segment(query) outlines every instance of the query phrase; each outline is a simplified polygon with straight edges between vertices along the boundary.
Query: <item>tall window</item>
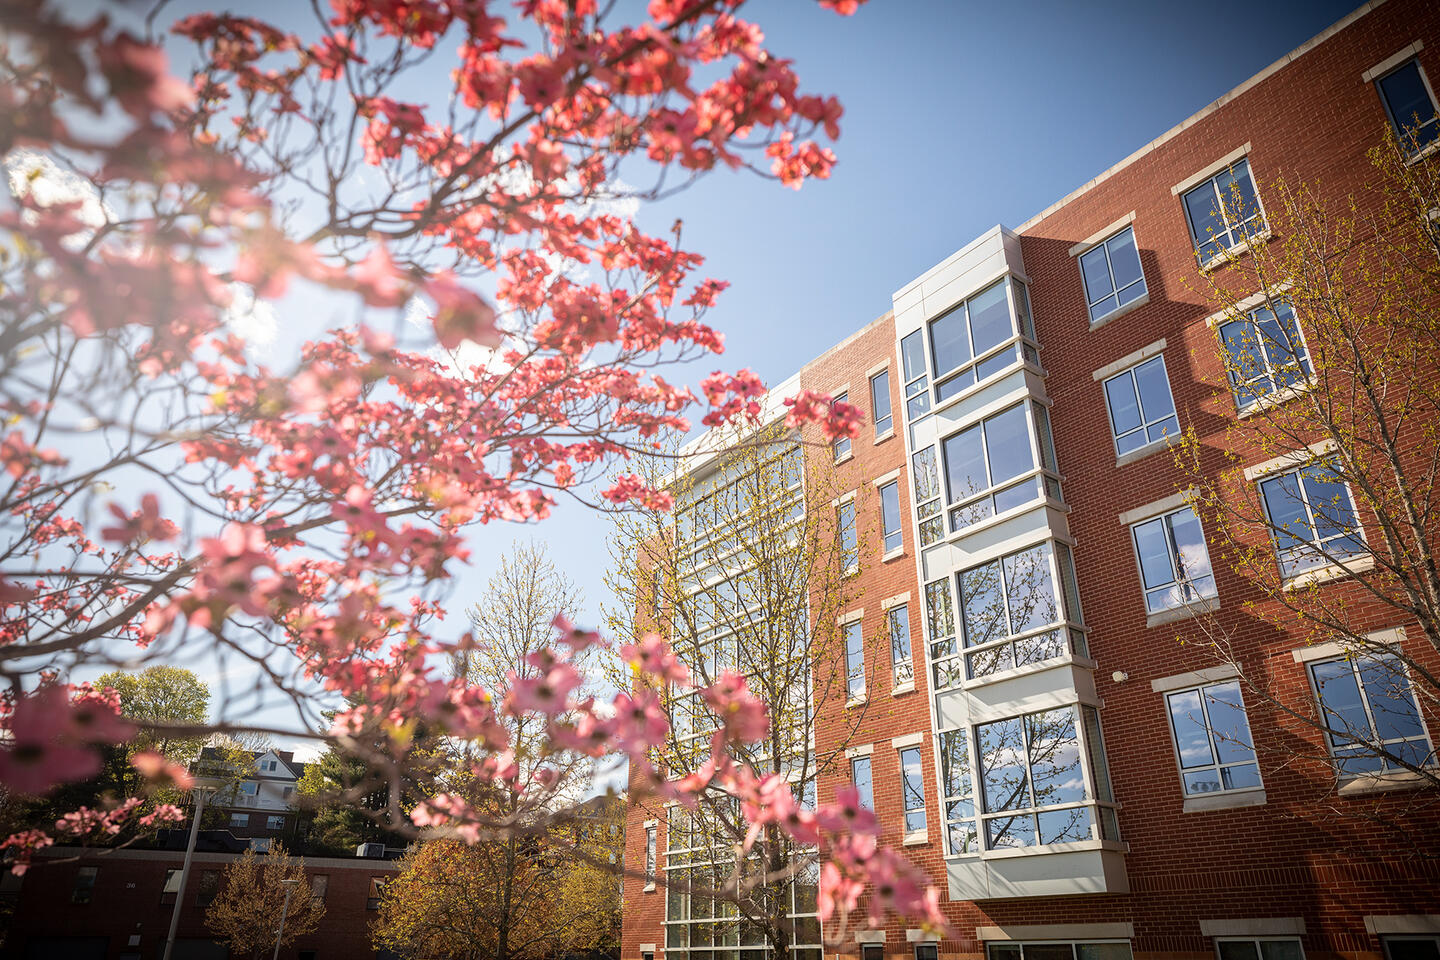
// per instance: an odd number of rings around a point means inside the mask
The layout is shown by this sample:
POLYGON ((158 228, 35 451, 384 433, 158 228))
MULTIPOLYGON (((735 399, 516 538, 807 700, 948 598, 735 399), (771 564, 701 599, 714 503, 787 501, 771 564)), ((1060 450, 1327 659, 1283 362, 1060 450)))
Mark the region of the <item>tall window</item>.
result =
POLYGON ((924 778, 921 760, 921 750, 917 747, 901 749, 899 756, 901 769, 905 832, 911 834, 926 831, 926 817, 924 791, 924 778))
POLYGON ((653 824, 645 828, 645 881, 647 885, 653 885, 656 877, 657 853, 657 826, 653 824))
POLYGON ((1269 477, 1260 482, 1260 490, 1282 574, 1289 577, 1317 567, 1329 565, 1364 553, 1366 549, 1348 487, 1330 463, 1322 462, 1269 477))
POLYGON ((1234 247, 1247 237, 1262 232, 1266 225, 1254 186, 1248 159, 1242 159, 1229 168, 1207 179, 1183 194, 1183 201, 1192 240, 1200 264, 1204 266, 1225 251, 1234 247))
POLYGON ((864 653, 861 621, 857 619, 846 623, 843 627, 846 667, 846 686, 848 699, 855 700, 865 696, 866 686, 864 668, 864 653))
POLYGON ((942 515, 941 490, 936 461, 936 447, 930 446, 916 452, 912 457, 912 472, 920 543, 921 547, 931 545, 944 537, 944 521, 942 515))
POLYGON ((1065 707, 977 726, 978 757, 984 803, 984 833, 988 849, 1033 846, 1092 839, 1092 808, 1083 804, 1091 800, 1082 763, 1076 706, 1065 707))
POLYGON ((1090 320, 1093 324, 1124 306, 1145 296, 1146 287, 1132 228, 1128 227, 1080 255, 1079 264, 1087 296, 1090 320))
POLYGON ((366 904, 366 910, 378 910, 384 895, 387 881, 385 877, 371 877, 366 904))
POLYGON ((1034 474, 1036 463, 1027 404, 1020 403, 944 439, 942 443, 951 531, 956 531, 1008 510, 1043 497, 1045 491, 1040 477, 1034 474))
POLYGON ((870 387, 875 434, 879 437, 891 432, 893 428, 893 422, 890 392, 889 373, 888 369, 870 378, 870 387))
POLYGON ((1179 434, 1178 423, 1163 356, 1155 356, 1105 381, 1104 389, 1115 448, 1119 456, 1179 434))
POLYGON ((1167 694, 1167 709, 1176 745, 1184 792, 1188 796, 1257 788, 1261 783, 1252 740, 1238 681, 1232 680, 1167 694))
POLYGON ((1013 283, 1017 302, 1023 298, 1023 286, 1015 281, 1000 280, 956 306, 929 324, 931 355, 937 379, 935 390, 937 401, 942 401, 971 385, 985 380, 1007 368, 1022 357, 1029 357, 1031 351, 1016 347, 1002 348, 1022 333, 1034 339, 1028 328, 1028 313, 1024 313, 1025 327, 1018 327, 1009 302, 1008 288, 1013 283))
MULTIPOLYGON (((957 574, 967 675, 975 677, 1051 659, 1069 651, 1062 625, 1066 616, 1055 581, 1052 545, 1043 543, 957 574)), ((1066 554, 1062 576, 1073 579, 1066 554)))
POLYGON ((903 338, 900 343, 903 376, 905 381, 906 413, 908 419, 912 421, 928 412, 930 408, 927 371, 925 361, 923 338, 923 332, 918 330, 903 338))
POLYGON ((976 854, 980 849, 976 827, 974 787, 971 772, 967 729, 943 731, 939 737, 940 762, 943 797, 942 810, 946 822, 947 840, 947 853, 951 855, 976 854))
POLYGON ((1379 78, 1375 82, 1398 141, 1405 152, 1414 155, 1434 143, 1440 135, 1440 124, 1432 94, 1417 60, 1412 59, 1379 78))
POLYGON ((881 507, 883 550, 886 556, 903 548, 902 523, 898 481, 892 481, 881 486, 879 491, 881 507))
POLYGON ((852 781, 856 788, 861 806, 869 810, 874 810, 871 757, 867 756, 861 756, 851 759, 851 769, 852 781))
POLYGON ((318 874, 310 877, 312 904, 318 907, 325 903, 328 892, 328 883, 329 875, 318 874))
POLYGON ((1395 757, 1421 767, 1435 762, 1403 663, 1390 654, 1367 654, 1310 664, 1310 672, 1323 713, 1328 748, 1342 777, 1406 769, 1390 758, 1395 757))
POLYGON ((908 604, 901 604, 890 608, 886 612, 886 623, 889 635, 892 660, 892 682, 894 687, 914 684, 912 652, 908 616, 908 604))
POLYGON ((1228 379, 1238 408, 1244 411, 1262 398, 1308 379, 1311 367, 1307 349, 1291 303, 1277 300, 1272 306, 1263 306, 1249 312, 1246 316, 1222 325, 1219 334, 1224 348, 1228 379))
POLYGON ((91 902, 98 875, 98 866, 80 866, 77 872, 72 890, 71 902, 75 904, 87 904, 91 902))
MULTIPOLYGON (((832 445, 833 459, 837 463, 851 454, 852 446, 851 438, 847 436, 835 440, 832 445)), ((848 392, 842 392, 834 397, 834 403, 848 402, 848 392)))
POLYGON ((840 504, 837 510, 837 523, 843 566, 846 572, 858 567, 858 539, 856 525, 856 504, 853 498, 840 504))
POLYGON ((1201 526, 1193 510, 1187 507, 1135 524, 1132 531, 1145 597, 1147 614, 1182 606, 1216 595, 1216 587, 1201 526))

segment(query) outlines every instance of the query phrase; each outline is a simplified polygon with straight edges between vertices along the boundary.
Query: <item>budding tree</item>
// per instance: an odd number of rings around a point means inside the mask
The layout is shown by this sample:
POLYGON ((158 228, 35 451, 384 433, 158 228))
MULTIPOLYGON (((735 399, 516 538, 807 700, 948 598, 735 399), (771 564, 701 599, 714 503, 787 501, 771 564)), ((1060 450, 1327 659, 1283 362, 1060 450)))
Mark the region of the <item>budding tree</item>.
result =
MULTIPOLYGON (((1219 613, 1197 619, 1198 631, 1187 638, 1238 669, 1241 685, 1276 717, 1275 735, 1254 737, 1254 750, 1302 771, 1323 795, 1361 778, 1440 786, 1423 719, 1440 711, 1440 569, 1436 560, 1437 471, 1440 467, 1440 312, 1440 239, 1433 216, 1440 203, 1440 174, 1431 163, 1410 163, 1410 151, 1393 137, 1371 153, 1375 173, 1365 190, 1347 198, 1325 190, 1325 184, 1278 181, 1263 186, 1263 216, 1251 195, 1226 197, 1226 217, 1270 234, 1219 254, 1224 268, 1207 273, 1223 379, 1215 385, 1240 413, 1224 429, 1224 444, 1204 444, 1192 431, 1180 451, 1192 503, 1207 527, 1216 566, 1235 570, 1251 588, 1242 610, 1264 628, 1286 631, 1309 650, 1295 668, 1262 667, 1253 638, 1219 613)), ((1407 818, 1437 795, 1428 789, 1397 798, 1356 798, 1333 807, 1408 830, 1407 818)), ((1196 604, 1214 590, 1202 557, 1192 557, 1188 591, 1196 604)), ((1217 734, 1249 748, 1249 731, 1237 729, 1217 734)))
MULTIPOLYGON (((607 619, 612 632, 648 643, 659 637, 671 645, 699 688, 742 681, 767 709, 771 723, 762 737, 728 747, 728 755, 745 776, 768 780, 780 803, 813 810, 820 775, 834 772, 849 738, 844 733, 819 746, 814 738, 817 716, 861 692, 846 689, 864 680, 847 675, 841 614, 853 596, 853 576, 858 570, 859 520, 853 500, 840 505, 834 479, 807 462, 802 442, 782 425, 710 432, 695 448, 655 461, 652 482, 673 495, 674 511, 621 514, 611 539, 612 589, 621 604, 607 619)), ((695 806, 667 808, 665 881, 671 919, 700 918, 701 924, 675 927, 718 947, 769 943, 779 957, 788 956, 792 945, 820 945, 815 903, 820 866, 814 838, 796 837, 774 824, 751 825, 751 810, 728 794, 716 791, 699 795, 695 806)), ((702 690, 679 685, 656 690, 670 729, 655 758, 670 779, 698 776, 712 764, 712 738, 724 721, 702 690)), ((853 731, 862 711, 849 711, 840 725, 853 731)))

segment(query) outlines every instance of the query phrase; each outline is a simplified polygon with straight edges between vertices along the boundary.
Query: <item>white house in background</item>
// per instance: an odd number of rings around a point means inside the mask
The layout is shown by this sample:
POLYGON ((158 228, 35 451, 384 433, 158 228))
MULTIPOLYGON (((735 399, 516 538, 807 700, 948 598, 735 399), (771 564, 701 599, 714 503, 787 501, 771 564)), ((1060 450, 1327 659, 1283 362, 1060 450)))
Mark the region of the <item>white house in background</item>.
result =
POLYGON ((305 765, 294 760, 293 751, 266 750, 244 752, 252 759, 249 768, 240 771, 221 748, 205 747, 193 767, 194 772, 211 777, 221 777, 231 782, 210 802, 212 806, 225 812, 227 816, 226 826, 235 836, 245 838, 266 838, 293 835, 298 813, 298 782, 304 772, 305 765))

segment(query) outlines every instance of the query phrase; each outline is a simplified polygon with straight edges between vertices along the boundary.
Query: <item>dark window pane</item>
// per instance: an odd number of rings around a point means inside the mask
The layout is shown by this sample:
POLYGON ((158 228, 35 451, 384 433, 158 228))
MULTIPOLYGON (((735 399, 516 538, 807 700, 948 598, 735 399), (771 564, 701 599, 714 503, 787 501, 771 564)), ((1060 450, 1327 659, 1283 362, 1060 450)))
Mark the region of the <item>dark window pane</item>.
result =
POLYGON ((1383 740, 1423 737, 1424 731, 1402 663, 1399 659, 1391 657, 1375 657, 1359 661, 1361 682, 1370 705, 1378 739, 1383 740))
POLYGON ((1113 293, 1110 271, 1106 256, 1106 247, 1102 244, 1080 256, 1080 265, 1087 293, 1092 304, 1101 301, 1113 293))
POLYGON ((1333 738, 1337 749, 1351 745, 1351 737, 1368 741, 1372 735, 1352 666, 1348 661, 1339 660, 1318 664, 1311 668, 1318 696, 1324 711, 1324 723, 1339 735, 1333 738))

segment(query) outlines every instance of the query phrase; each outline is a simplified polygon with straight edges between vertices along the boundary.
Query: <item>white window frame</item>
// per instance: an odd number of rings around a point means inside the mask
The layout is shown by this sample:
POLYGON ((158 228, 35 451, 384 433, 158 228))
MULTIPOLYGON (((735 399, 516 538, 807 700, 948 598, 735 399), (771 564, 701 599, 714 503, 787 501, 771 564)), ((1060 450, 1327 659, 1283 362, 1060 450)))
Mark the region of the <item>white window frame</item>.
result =
POLYGON ((1009 845, 991 846, 988 828, 989 821, 1030 817, 1034 826, 1037 814, 1083 808, 1090 812, 1090 836, 1080 841, 1064 841, 1068 843, 1100 840, 1104 834, 1101 807, 1114 807, 1114 802, 1099 800, 1099 789, 1091 761, 1091 748, 1084 710, 1095 708, 1079 703, 1068 703, 985 720, 972 726, 968 745, 972 753, 973 786, 977 807, 978 840, 984 850, 1042 850, 1056 844, 1009 845), (1081 799, 1040 805, 1034 804, 1034 775, 1029 754, 1030 742, 1024 726, 1027 717, 1067 709, 1073 712, 1080 770, 1085 794, 1081 799), (989 811, 985 788, 980 727, 1020 720, 1023 745, 1020 761, 1025 767, 1026 790, 1032 805, 1006 810, 989 811))
POLYGON ((868 377, 875 437, 878 439, 893 433, 894 408, 890 392, 890 371, 888 367, 874 373, 868 377), (890 410, 883 418, 879 414, 879 406, 881 395, 876 389, 876 381, 884 378, 883 400, 890 410))
POLYGON ((1077 255, 1076 261, 1087 303, 1087 315, 1092 326, 1100 324, 1117 313, 1144 299, 1148 293, 1148 284, 1145 278, 1143 262, 1140 263, 1140 278, 1121 288, 1116 285, 1109 244, 1128 231, 1136 252, 1137 262, 1140 262, 1138 240, 1134 236, 1133 222, 1126 225, 1077 255), (1087 258, 1098 254, 1103 256, 1112 287, 1111 291, 1099 300, 1115 297, 1117 306, 1096 317, 1093 311, 1097 301, 1093 299, 1086 280, 1083 262, 1087 258), (1131 289, 1138 284, 1141 289, 1139 295, 1123 304, 1119 303, 1120 292, 1131 289))
POLYGON ((645 876, 646 889, 654 889, 655 885, 658 862, 658 823, 648 823, 645 828, 645 876))
POLYGON ((1360 669, 1361 661, 1389 658, 1396 662, 1396 676, 1403 679, 1412 704, 1418 717, 1427 757, 1432 767, 1437 759, 1427 720, 1414 691, 1414 686, 1405 663, 1398 655, 1369 651, 1362 653, 1348 653, 1338 656, 1307 660, 1304 665, 1311 692, 1318 707, 1326 751, 1341 781, 1350 781, 1410 773, 1406 768, 1392 763, 1381 751, 1386 750, 1389 744, 1407 742, 1415 738, 1397 738, 1375 741, 1368 744, 1377 751, 1372 754, 1357 754, 1361 757, 1373 756, 1381 762, 1381 771, 1343 772, 1338 762, 1346 758, 1336 756, 1336 744, 1330 732, 1331 727, 1314 670, 1319 667, 1339 662, 1345 662, 1350 668, 1361 698, 1361 705, 1373 736, 1379 729, 1374 718, 1374 709, 1360 669))
MULTIPOLYGON (((838 464, 849 458, 852 454, 852 439, 846 435, 832 441, 832 449, 833 461, 838 464)), ((832 403, 848 403, 848 387, 847 389, 835 394, 832 403)))
POLYGON ((1229 678, 1164 691, 1162 695, 1167 727, 1170 731, 1173 753, 1180 781, 1182 796, 1189 800, 1204 797, 1231 795, 1264 790, 1264 778, 1258 762, 1247 708, 1244 701, 1243 687, 1236 678, 1229 678), (1216 736, 1214 727, 1210 719, 1206 690, 1226 684, 1235 684, 1240 696, 1240 708, 1245 717, 1247 731, 1250 735, 1251 758, 1247 761, 1220 762, 1215 742, 1216 736), (1171 697, 1193 692, 1199 694, 1203 721, 1210 746, 1213 763, 1190 768, 1184 767, 1179 747, 1179 737, 1174 725, 1174 718, 1170 708, 1171 697), (1227 768, 1254 764, 1260 782, 1252 786, 1224 788, 1223 770, 1227 768), (1220 790, 1190 793, 1185 786, 1185 773, 1211 769, 1222 786, 1220 790))
POLYGON ((924 835, 928 836, 928 816, 924 786, 923 753, 919 744, 897 748, 897 754, 902 804, 901 809, 901 821, 906 841, 924 835), (914 754, 914 762, 918 769, 916 780, 919 786, 918 804, 912 806, 909 786, 906 770, 906 754, 914 754), (921 825, 912 828, 910 824, 912 815, 918 813, 921 825))
POLYGON ((903 511, 900 505, 900 487, 898 478, 879 485, 878 490, 881 518, 882 553, 886 558, 903 552, 903 511), (885 492, 893 489, 895 501, 895 512, 893 517, 887 515, 885 507, 885 492))
POLYGON ((1290 300, 1280 295, 1246 308, 1237 316, 1222 318, 1215 323, 1215 330, 1224 359, 1227 382, 1238 412, 1243 414, 1270 404, 1285 400, 1311 381, 1314 369, 1299 314, 1290 300), (1277 375, 1293 367, 1292 363, 1276 364, 1259 332, 1256 316, 1262 311, 1271 310, 1279 321, 1279 311, 1274 308, 1283 305, 1289 309, 1298 341, 1293 363, 1304 362, 1310 369, 1300 371, 1303 375, 1283 387, 1276 385, 1277 375), (1238 323, 1248 324, 1250 336, 1264 356, 1264 370, 1253 372, 1244 382, 1237 379, 1242 373, 1234 369, 1226 344, 1224 329, 1238 323), (1267 378, 1273 383, 1271 389, 1247 399, 1242 398, 1241 388, 1252 388, 1259 380, 1267 378))
POLYGON ((1102 381, 1101 385, 1113 446, 1117 457, 1126 457, 1146 448, 1172 442, 1180 434, 1177 410, 1163 354, 1156 354, 1137 363, 1102 381), (1158 363, 1163 374, 1170 403, 1170 411, 1162 416, 1151 417, 1145 409, 1136 378, 1136 372, 1142 367, 1158 363), (1141 426, 1120 433, 1115 422, 1115 416, 1110 401, 1109 385, 1113 382, 1127 378, 1141 417, 1141 426), (1173 418, 1177 424, 1173 434, 1166 433, 1158 440, 1149 440, 1149 429, 1173 418), (1145 438, 1145 442, 1128 450, 1120 450, 1120 439, 1138 432, 1145 438))
MULTIPOLYGON (((1348 481, 1342 481, 1354 526, 1347 531, 1336 534, 1327 540, 1305 540, 1302 546, 1310 548, 1310 555, 1317 561, 1300 568, 1288 569, 1276 534, 1282 528, 1271 517, 1264 491, 1265 484, 1282 481, 1286 476, 1295 475, 1300 502, 1304 506, 1306 521, 1313 537, 1318 528, 1315 521, 1315 512, 1304 482, 1304 472, 1327 462, 1334 457, 1322 457, 1284 469, 1267 472, 1256 480, 1258 494, 1279 569, 1284 580, 1294 581, 1330 567, 1369 556, 1368 543, 1348 481), (1332 556, 1324 544, 1338 541, 1352 534, 1360 540, 1362 548, 1355 553, 1332 556)), ((1297 557, 1305 556, 1300 545, 1292 548, 1297 557)), ((1300 539, 1292 533, 1285 531, 1294 539, 1300 539)))
POLYGON ((847 575, 858 571, 859 561, 859 545, 857 507, 855 496, 852 494, 841 498, 836 505, 837 541, 841 556, 842 572, 847 575), (852 542, 850 546, 846 547, 847 532, 852 542))
POLYGON ((1248 241, 1260 238, 1268 234, 1268 218, 1254 178, 1253 166, 1247 151, 1221 164, 1219 168, 1177 191, 1187 228, 1198 263, 1203 270, 1224 259, 1227 252, 1242 248, 1248 241), (1243 164, 1254 195, 1257 212, 1259 228, 1249 232, 1241 231, 1249 221, 1232 223, 1226 197, 1222 197, 1216 183, 1219 177, 1234 170, 1243 164), (1191 194, 1206 187, 1209 188, 1211 198, 1219 204, 1217 211, 1225 228, 1223 233, 1218 233, 1212 237, 1199 237, 1190 215, 1190 208, 1185 199, 1191 194), (1213 241, 1219 243, 1221 249, 1207 258, 1202 248, 1213 241))
POLYGON ((1028 307, 1028 288, 1019 293, 1016 288, 1025 288, 1025 282, 1007 272, 988 282, 945 311, 926 321, 925 330, 928 363, 935 368, 934 406, 945 404, 972 387, 989 382, 1013 364, 1025 359, 1038 358, 1032 319, 1028 307), (997 284, 1004 286, 1011 328, 1010 335, 977 356, 974 347, 974 338, 968 306, 976 298, 997 284), (941 370, 935 352, 935 327, 958 314, 963 324, 969 348, 969 359, 951 368, 941 370), (982 378, 977 371, 974 380, 949 393, 944 393, 947 385, 962 373, 1009 353, 1011 361, 989 372, 982 378), (1023 295, 1027 309, 1022 312, 1018 302, 1023 295))
POLYGON ((908 614, 908 601, 895 604, 885 609, 884 614, 891 652, 892 680, 892 688, 914 687, 913 635, 908 614), (895 621, 897 614, 904 618, 906 635, 903 650, 897 647, 895 621), (896 655, 903 652, 903 656, 896 655))
POLYGON ((1187 608, 1218 598, 1218 587, 1213 566, 1208 555, 1208 542, 1205 538, 1203 524, 1191 506, 1187 504, 1151 515, 1130 524, 1131 545, 1135 557, 1137 573, 1147 616, 1158 614, 1170 610, 1187 608), (1194 598, 1183 598, 1177 603, 1151 609, 1148 594, 1153 590, 1165 589, 1164 585, 1153 588, 1146 586, 1138 536, 1140 528, 1156 522, 1161 523, 1171 567, 1172 578, 1169 585, 1180 589, 1182 593, 1193 592, 1194 598), (1193 516, 1201 531, 1201 543, 1205 550, 1210 582, 1209 592, 1205 592, 1196 587, 1192 578, 1180 574, 1178 549, 1170 519, 1182 512, 1188 512, 1193 516))
POLYGON ((1433 140, 1428 144, 1411 149, 1406 146, 1404 129, 1408 124, 1398 122, 1393 110, 1380 85, 1382 81, 1413 63, 1423 87, 1428 95, 1433 112, 1429 119, 1422 120, 1416 132, 1428 126, 1440 124, 1440 103, 1420 61, 1417 49, 1408 57, 1372 77, 1371 82, 1398 142, 1408 159, 1414 161, 1434 151, 1440 143, 1440 139, 1433 140))
POLYGON ((913 331, 900 339, 900 363, 907 422, 912 422, 927 415, 931 409, 928 368, 930 360, 928 355, 926 330, 922 328, 913 331), (905 346, 907 341, 918 344, 920 357, 919 370, 911 370, 906 363, 905 346))
POLYGON ((1041 433, 1042 427, 1037 418, 1038 405, 1033 400, 1021 400, 967 424, 941 438, 936 446, 945 517, 943 529, 946 535, 958 533, 1012 511, 1029 509, 1049 496, 1059 499, 1059 477, 1048 464, 1041 433), (1029 450, 1031 466, 1017 475, 995 482, 986 425, 1017 409, 1021 409, 1025 427, 1025 440, 1029 450), (978 431, 987 487, 957 496, 950 489, 949 457, 946 447, 948 442, 972 430, 978 431), (998 494, 1027 485, 1035 492, 1029 500, 999 511, 994 499, 998 494), (956 526, 957 518, 963 520, 965 511, 987 503, 990 509, 987 516, 956 526))
MULTIPOLYGON (((933 650, 931 660, 937 665, 953 657, 962 661, 961 672, 966 680, 975 680, 1010 670, 1037 670, 1056 660, 1076 652, 1075 631, 1083 632, 1084 628, 1077 615, 1070 614, 1063 556, 1069 554, 1065 545, 1053 540, 1044 540, 1008 552, 954 573, 953 609, 955 614, 954 653, 937 656, 933 650), (1010 634, 1010 588, 1004 575, 1005 561, 1038 548, 1048 548, 1048 572, 1058 617, 1040 626, 1029 628, 1014 634, 1010 634), (1001 601, 1005 616, 1006 636, 974 645, 968 645, 965 627, 965 595, 961 585, 964 574, 998 563, 1001 601), (972 658, 1052 632, 1059 634, 1063 651, 1045 659, 1017 665, 1014 649, 1010 655, 1011 666, 1002 670, 975 673, 972 669, 972 658)), ((937 676, 935 685, 938 690, 941 686, 937 676)))
POLYGON ((851 781, 857 791, 857 795, 860 794, 860 782, 856 776, 856 765, 862 763, 867 767, 869 774, 869 797, 860 795, 861 806, 874 812, 874 783, 872 755, 867 754, 850 758, 850 765, 851 781))
POLYGON ((840 624, 844 649, 847 702, 861 702, 867 697, 867 680, 865 672, 865 658, 863 621, 859 618, 854 618, 840 624), (852 632, 857 646, 853 653, 856 661, 852 663, 852 651, 851 647, 852 632))

